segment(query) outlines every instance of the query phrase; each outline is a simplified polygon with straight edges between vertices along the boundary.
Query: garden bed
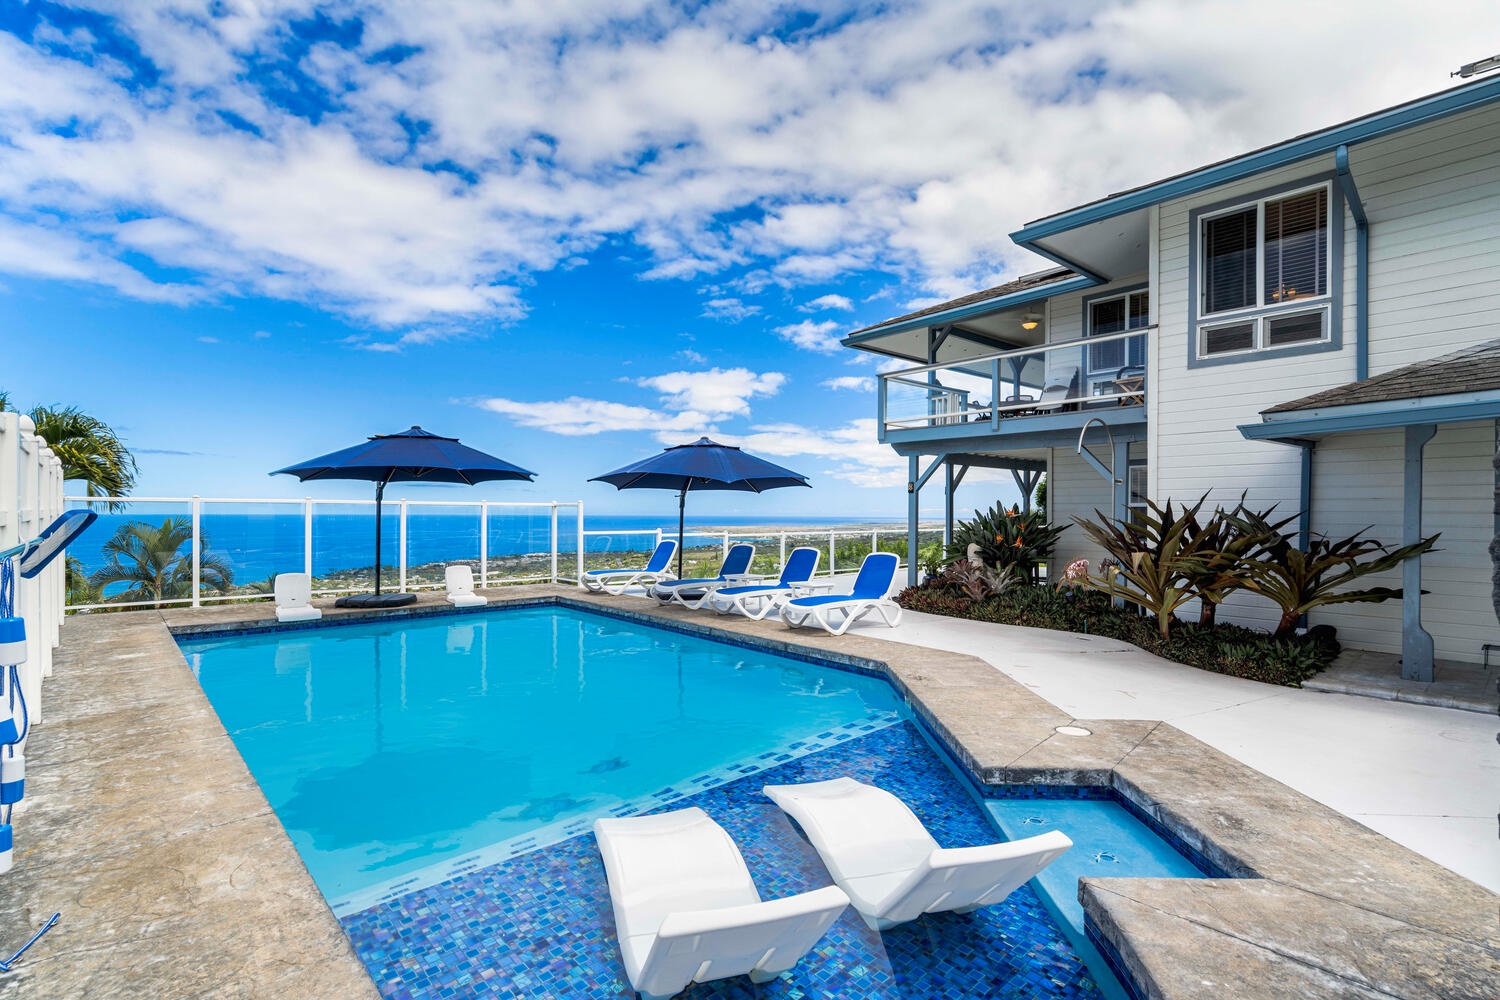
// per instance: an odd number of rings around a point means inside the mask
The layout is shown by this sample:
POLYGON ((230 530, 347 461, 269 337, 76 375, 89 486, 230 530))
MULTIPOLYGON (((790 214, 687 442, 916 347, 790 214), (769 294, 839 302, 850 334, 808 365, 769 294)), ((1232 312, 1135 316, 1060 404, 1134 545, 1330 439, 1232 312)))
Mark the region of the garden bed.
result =
POLYGON ((1330 664, 1340 650, 1330 628, 1281 640, 1267 633, 1226 623, 1205 626, 1183 622, 1173 623, 1169 637, 1163 640, 1155 617, 1115 606, 1109 597, 1101 593, 1081 590, 1067 592, 1040 585, 1019 585, 976 601, 940 583, 929 582, 904 590, 895 600, 907 610, 974 620, 1098 635, 1127 641, 1161 657, 1210 671, 1268 683, 1297 687, 1330 664))

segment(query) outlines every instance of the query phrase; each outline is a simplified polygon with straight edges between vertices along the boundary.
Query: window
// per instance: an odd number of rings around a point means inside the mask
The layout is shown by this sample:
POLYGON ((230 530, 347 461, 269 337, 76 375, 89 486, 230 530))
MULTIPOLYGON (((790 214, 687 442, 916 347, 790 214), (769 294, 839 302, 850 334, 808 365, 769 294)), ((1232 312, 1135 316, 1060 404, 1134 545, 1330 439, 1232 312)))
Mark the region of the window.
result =
POLYGON ((1147 501, 1147 479, 1148 465, 1144 459, 1133 459, 1128 462, 1127 481, 1128 492, 1127 505, 1131 521, 1138 525, 1143 524, 1148 512, 1147 501))
POLYGON ((1243 353, 1324 341, 1329 337, 1330 279, 1330 189, 1326 184, 1222 211, 1200 219, 1199 303, 1198 354, 1204 356, 1243 353))
MULTIPOLYGON (((1090 302, 1088 332, 1089 336, 1102 336, 1147 327, 1150 322, 1149 292, 1142 290, 1108 298, 1095 299, 1090 302)), ((1145 350, 1144 337, 1121 339, 1089 346, 1087 364, 1090 374, 1117 376, 1126 368, 1144 367, 1145 350)))

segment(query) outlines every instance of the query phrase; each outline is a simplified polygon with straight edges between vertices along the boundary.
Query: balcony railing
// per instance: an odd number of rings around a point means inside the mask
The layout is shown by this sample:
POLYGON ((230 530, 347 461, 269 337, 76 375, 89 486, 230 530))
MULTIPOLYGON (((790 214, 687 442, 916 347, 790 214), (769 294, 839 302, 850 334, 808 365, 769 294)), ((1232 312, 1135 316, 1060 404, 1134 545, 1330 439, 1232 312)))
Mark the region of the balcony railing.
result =
POLYGON ((1121 333, 1089 337, 946 363, 927 365, 882 374, 879 401, 881 426, 887 431, 988 423, 998 432, 1003 420, 1027 416, 1049 415, 1098 407, 1138 405, 1145 402, 1147 341, 1155 327, 1147 327, 1121 333))

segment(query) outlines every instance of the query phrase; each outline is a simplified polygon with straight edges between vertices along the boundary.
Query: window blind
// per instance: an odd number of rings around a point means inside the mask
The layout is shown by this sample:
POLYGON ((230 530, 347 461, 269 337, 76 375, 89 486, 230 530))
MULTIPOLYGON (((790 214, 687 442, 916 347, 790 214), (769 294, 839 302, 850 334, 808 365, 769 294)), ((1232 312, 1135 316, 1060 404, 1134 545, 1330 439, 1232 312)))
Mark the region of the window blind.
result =
POLYGON ((1266 305, 1327 294, 1327 257, 1328 251, 1327 188, 1319 189, 1265 204, 1264 264, 1265 270, 1264 301, 1266 305))
POLYGON ((1207 220, 1203 226, 1204 266, 1203 314, 1207 314, 1256 305, 1256 244, 1257 210, 1251 207, 1246 209, 1207 220))

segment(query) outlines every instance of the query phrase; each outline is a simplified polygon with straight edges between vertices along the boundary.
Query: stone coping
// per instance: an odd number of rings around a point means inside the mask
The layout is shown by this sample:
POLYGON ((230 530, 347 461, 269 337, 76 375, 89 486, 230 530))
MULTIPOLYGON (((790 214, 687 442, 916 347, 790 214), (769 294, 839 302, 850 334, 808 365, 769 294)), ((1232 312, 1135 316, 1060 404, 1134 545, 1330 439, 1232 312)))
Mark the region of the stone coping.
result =
MULTIPOLYGON (((876 630, 838 636, 546 585, 487 591, 493 607, 558 602, 885 673, 954 757, 984 785, 1085 785, 1111 790, 1233 879, 1083 879, 1079 889, 1092 935, 1142 997, 1492 997, 1500 974, 1500 897, 1167 725, 1153 720, 1076 720, 976 657, 883 641, 876 630), (1093 731, 1083 739, 1055 732, 1070 723, 1093 731)), ((135 995, 161 997, 300 995, 336 998, 375 996, 373 986, 179 653, 171 635, 277 628, 266 603, 71 617, 47 693, 47 720, 35 736, 29 809, 18 821, 18 862, 0 894, 0 934, 39 924, 57 909, 65 918, 0 984, 0 998, 18 994, 32 979, 45 996, 135 995)), ((439 591, 395 612, 326 609, 323 624, 411 615, 483 613, 448 607, 439 591)))

